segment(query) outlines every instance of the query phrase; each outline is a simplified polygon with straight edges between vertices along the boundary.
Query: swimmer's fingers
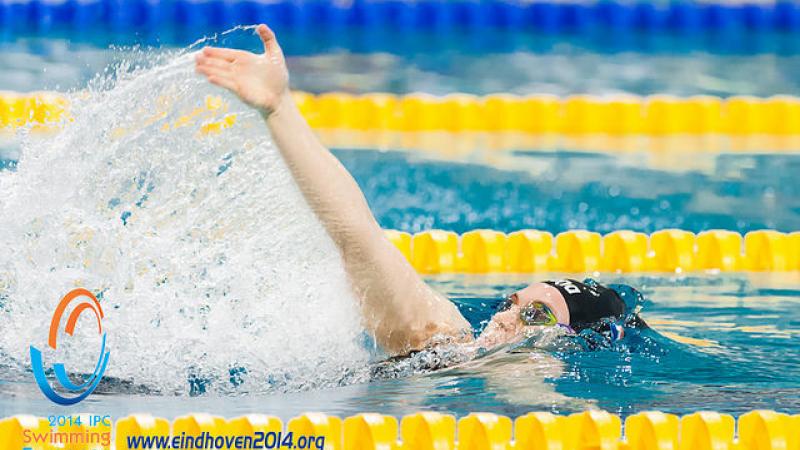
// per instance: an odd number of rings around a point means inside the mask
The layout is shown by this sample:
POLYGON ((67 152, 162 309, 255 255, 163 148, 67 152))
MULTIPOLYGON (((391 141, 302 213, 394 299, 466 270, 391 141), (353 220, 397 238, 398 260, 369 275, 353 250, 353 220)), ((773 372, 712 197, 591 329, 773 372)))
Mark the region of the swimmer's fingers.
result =
POLYGON ((239 95, 238 89, 238 85, 235 80, 230 71, 213 67, 205 66, 206 67, 197 66, 197 72, 205 75, 208 81, 215 85, 229 90, 239 95))
POLYGON ((226 60, 218 58, 204 56, 203 54, 199 54, 196 58, 196 62, 198 67, 204 67, 215 68, 223 70, 230 70, 232 63, 226 60))
POLYGON ((223 76, 215 75, 208 75, 208 81, 215 85, 223 88, 235 93, 238 89, 238 86, 235 81, 231 78, 223 76))
POLYGON ((256 30, 264 46, 265 53, 271 57, 277 57, 281 55, 282 51, 278 43, 274 33, 268 26, 262 24, 257 27, 256 30))
POLYGON ((202 50, 201 55, 210 58, 215 58, 224 60, 229 62, 233 62, 247 53, 243 51, 225 48, 210 47, 206 47, 202 50))
POLYGON ((214 75, 228 77, 232 75, 230 68, 211 65, 205 64, 196 64, 196 72, 208 76, 214 75))

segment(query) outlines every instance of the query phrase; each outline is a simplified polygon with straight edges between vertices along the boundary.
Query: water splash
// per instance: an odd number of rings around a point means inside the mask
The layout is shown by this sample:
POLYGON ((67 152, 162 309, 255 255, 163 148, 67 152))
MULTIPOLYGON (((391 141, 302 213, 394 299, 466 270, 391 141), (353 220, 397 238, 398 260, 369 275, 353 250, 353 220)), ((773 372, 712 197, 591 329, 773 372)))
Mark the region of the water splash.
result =
MULTIPOLYGON (((4 332, 0 334, 0 379, 24 377, 28 346, 43 344, 53 307, 66 292, 78 284, 100 294, 105 313, 111 359, 106 376, 162 393, 241 392, 300 389, 354 381, 369 359, 355 301, 348 286, 338 251, 303 200, 257 114, 194 74, 192 49, 131 59, 90 83, 88 90, 70 95, 70 121, 51 139, 24 138, 17 170, 0 172, 0 317, 4 332)), ((96 359, 97 347, 86 343, 91 327, 79 325, 79 344, 59 348, 58 358, 71 368, 87 366, 96 359)))

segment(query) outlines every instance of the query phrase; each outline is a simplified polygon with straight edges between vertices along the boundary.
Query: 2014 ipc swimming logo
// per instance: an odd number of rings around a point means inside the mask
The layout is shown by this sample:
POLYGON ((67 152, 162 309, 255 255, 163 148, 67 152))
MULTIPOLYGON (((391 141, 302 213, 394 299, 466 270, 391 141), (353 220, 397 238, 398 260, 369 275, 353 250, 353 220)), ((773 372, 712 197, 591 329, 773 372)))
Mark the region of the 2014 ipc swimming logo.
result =
POLYGON ((103 310, 97 298, 89 290, 79 288, 71 291, 62 298, 53 315, 50 326, 48 338, 48 346, 57 351, 57 339, 62 317, 72 301, 77 300, 76 305, 69 315, 65 327, 66 334, 72 336, 80 315, 88 310, 94 313, 97 321, 98 331, 102 337, 99 357, 93 372, 82 384, 75 384, 69 377, 63 363, 57 363, 53 365, 52 370, 58 382, 64 390, 71 392, 80 392, 77 396, 67 397, 63 396, 55 391, 48 381, 41 351, 32 345, 30 347, 30 353, 32 369, 36 381, 43 394, 52 401, 61 405, 73 405, 85 399, 96 389, 106 369, 110 354, 106 349, 106 335, 102 329, 103 310))

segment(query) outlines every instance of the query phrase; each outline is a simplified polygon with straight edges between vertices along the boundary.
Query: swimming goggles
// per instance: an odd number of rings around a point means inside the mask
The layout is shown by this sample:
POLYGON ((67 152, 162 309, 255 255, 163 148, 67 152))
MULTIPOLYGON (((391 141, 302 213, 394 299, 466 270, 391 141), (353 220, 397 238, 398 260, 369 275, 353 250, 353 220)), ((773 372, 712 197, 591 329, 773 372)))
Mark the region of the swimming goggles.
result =
MULTIPOLYGON (((548 306, 540 302, 535 301, 521 308, 519 317, 521 322, 527 326, 554 326, 558 324, 556 316, 548 306)), ((516 293, 509 296, 503 301, 498 309, 498 312, 506 311, 513 305, 518 303, 518 298, 516 293)))
POLYGON ((520 314, 520 319, 525 326, 554 326, 558 324, 558 321, 554 314, 547 305, 539 302, 534 302, 521 309, 520 314))

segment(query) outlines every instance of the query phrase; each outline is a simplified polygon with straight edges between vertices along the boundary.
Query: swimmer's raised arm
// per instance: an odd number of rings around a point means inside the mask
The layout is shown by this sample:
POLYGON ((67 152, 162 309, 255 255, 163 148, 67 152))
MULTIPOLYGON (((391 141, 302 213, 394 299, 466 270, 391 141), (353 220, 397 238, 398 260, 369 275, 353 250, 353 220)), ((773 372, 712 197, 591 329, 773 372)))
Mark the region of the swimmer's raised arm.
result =
POLYGON ((238 50, 206 47, 196 58, 196 67, 210 82, 233 92, 246 103, 260 111, 282 156, 306 199, 340 250, 352 286, 360 301, 365 325, 384 349, 393 354, 402 354, 424 347, 440 336, 464 340, 470 339, 469 325, 453 304, 427 286, 402 255, 386 237, 370 210, 361 190, 347 170, 319 141, 297 108, 289 91, 289 77, 282 51, 272 31, 261 24, 256 30, 264 45, 265 53, 260 55, 238 50))

